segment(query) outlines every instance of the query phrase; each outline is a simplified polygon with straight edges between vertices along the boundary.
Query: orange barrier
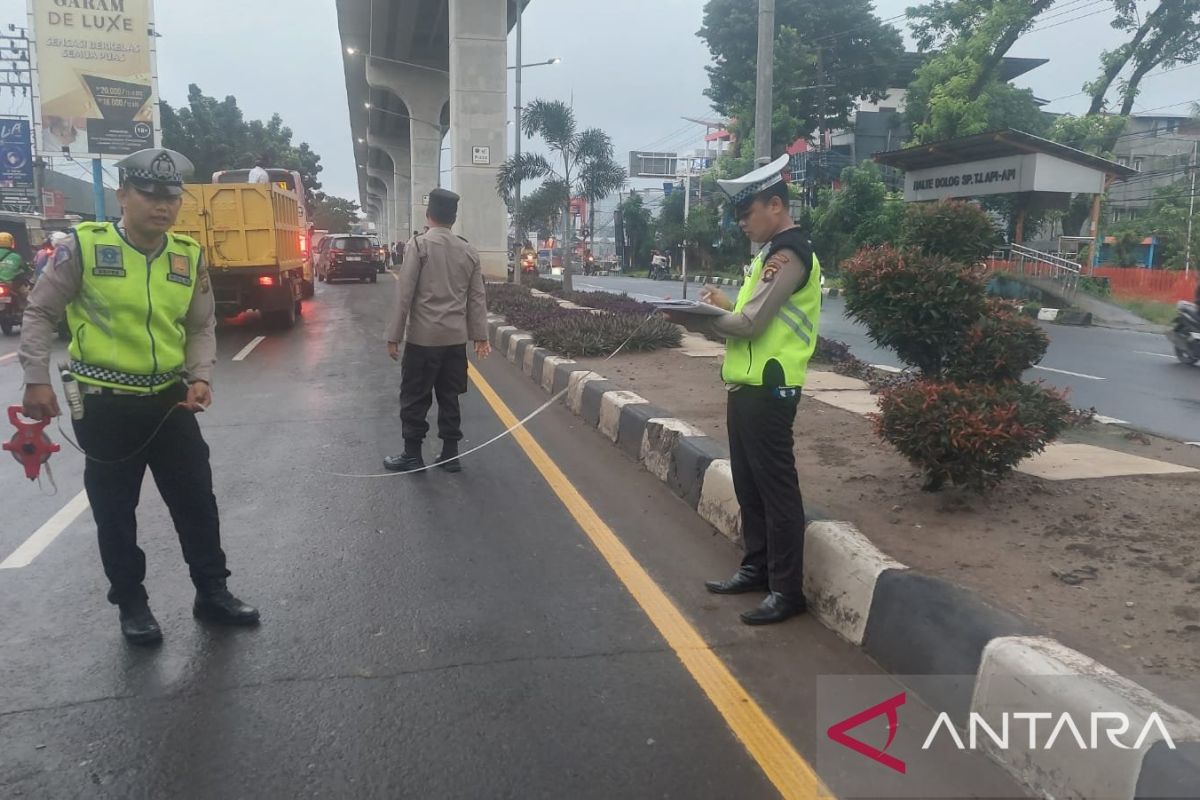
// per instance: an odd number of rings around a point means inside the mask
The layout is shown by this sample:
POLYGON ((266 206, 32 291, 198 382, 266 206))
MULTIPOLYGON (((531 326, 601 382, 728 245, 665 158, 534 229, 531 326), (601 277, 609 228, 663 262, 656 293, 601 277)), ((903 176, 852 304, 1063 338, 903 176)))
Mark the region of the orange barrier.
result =
POLYGON ((1190 300, 1195 297, 1198 279, 1196 270, 1188 274, 1180 271, 1138 268, 1100 267, 1094 270, 1094 276, 1108 278, 1113 296, 1152 300, 1171 303, 1181 300, 1190 300))

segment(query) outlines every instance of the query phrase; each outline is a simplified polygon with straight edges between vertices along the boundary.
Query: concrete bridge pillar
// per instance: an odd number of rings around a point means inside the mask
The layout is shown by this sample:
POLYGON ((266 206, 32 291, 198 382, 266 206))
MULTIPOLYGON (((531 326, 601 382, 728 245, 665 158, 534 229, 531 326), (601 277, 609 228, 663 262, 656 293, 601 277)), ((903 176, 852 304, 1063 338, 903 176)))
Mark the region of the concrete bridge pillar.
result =
POLYGON ((395 194, 395 224, 393 229, 396 235, 396 241, 406 241, 412 236, 412 191, 411 168, 411 148, 407 139, 403 139, 368 133, 368 146, 387 155, 393 162, 395 194))
POLYGON ((430 192, 439 186, 441 145, 444 133, 440 120, 443 109, 449 97, 449 76, 441 70, 393 63, 376 58, 368 58, 366 65, 367 82, 370 86, 387 90, 400 99, 407 108, 410 130, 410 160, 412 233, 424 231, 427 199, 430 192))
POLYGON ((457 230, 479 250, 485 277, 504 281, 507 275, 507 211, 495 188, 498 171, 506 157, 508 4, 487 0, 448 0, 449 10, 450 67, 449 86, 453 165, 451 183, 462 199, 457 230))

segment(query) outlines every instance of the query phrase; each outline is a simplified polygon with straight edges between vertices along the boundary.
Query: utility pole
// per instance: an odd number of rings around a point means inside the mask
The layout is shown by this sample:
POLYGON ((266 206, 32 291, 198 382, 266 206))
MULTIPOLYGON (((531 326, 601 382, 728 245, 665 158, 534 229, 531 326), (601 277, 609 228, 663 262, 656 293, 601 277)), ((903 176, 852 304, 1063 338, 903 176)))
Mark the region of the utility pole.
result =
POLYGON ((1185 251, 1185 276, 1190 274, 1191 245, 1196 188, 1197 146, 1198 142, 1193 142, 1193 151, 1190 164, 1191 178, 1191 189, 1189 201, 1189 210, 1187 232, 1187 239, 1185 251))
MULTIPOLYGON (((522 36, 523 2, 519 0, 517 6, 516 35, 515 99, 515 134, 514 157, 516 161, 520 160, 522 149, 521 141, 522 133, 522 50, 523 40, 522 36)), ((520 221, 520 208, 522 200, 522 192, 521 181, 517 180, 515 189, 514 210, 514 231, 518 252, 524 247, 524 233, 521 228, 520 221)), ((520 283, 520 263, 514 270, 514 281, 520 283)))
POLYGON ((755 125, 755 152, 756 164, 760 166, 770 163, 772 152, 773 84, 773 67, 775 12, 775 0, 759 0, 756 94, 755 125))
POLYGON ((688 243, 686 233, 686 228, 690 211, 690 189, 691 169, 689 161, 685 171, 684 190, 685 188, 684 203, 684 232, 681 269, 682 271, 682 295, 683 299, 687 299, 688 276, 688 243))

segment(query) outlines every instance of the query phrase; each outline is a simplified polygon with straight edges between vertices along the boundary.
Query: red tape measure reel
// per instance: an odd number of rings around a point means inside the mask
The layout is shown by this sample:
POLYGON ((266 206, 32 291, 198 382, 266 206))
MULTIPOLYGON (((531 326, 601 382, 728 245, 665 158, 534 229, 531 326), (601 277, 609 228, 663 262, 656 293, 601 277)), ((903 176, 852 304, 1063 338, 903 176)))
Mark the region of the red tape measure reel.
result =
POLYGON ((39 477, 41 465, 47 462, 52 454, 60 451, 60 446, 52 442, 45 432, 49 419, 27 422, 21 419, 21 406, 11 406, 8 410, 8 419, 17 430, 9 441, 3 443, 2 449, 11 452, 14 458, 24 466, 26 477, 32 481, 39 477))

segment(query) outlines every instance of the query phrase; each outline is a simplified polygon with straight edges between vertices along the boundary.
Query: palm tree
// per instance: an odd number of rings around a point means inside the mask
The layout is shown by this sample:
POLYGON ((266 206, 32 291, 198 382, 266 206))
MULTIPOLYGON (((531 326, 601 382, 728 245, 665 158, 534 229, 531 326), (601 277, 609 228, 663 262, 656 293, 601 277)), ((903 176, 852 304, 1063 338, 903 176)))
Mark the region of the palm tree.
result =
POLYGON ((601 191, 607 185, 604 195, 624 185, 624 172, 613 161, 613 148, 610 136, 594 127, 579 132, 573 109, 562 101, 538 100, 531 102, 522 112, 523 130, 529 139, 539 135, 559 164, 555 166, 542 154, 525 153, 507 160, 500 168, 497 180, 498 191, 509 203, 515 189, 522 181, 540 179, 558 181, 568 189, 562 217, 563 289, 572 291, 571 251, 573 247, 573 238, 570 233, 570 196, 576 195, 588 196, 589 187, 583 181, 588 175, 593 191, 601 191), (620 171, 620 184, 612 185, 620 171))
MULTIPOLYGON (((627 179, 626 171, 610 158, 590 162, 582 168, 580 175, 581 195, 588 201, 589 217, 588 227, 590 239, 590 249, 594 255, 595 222, 596 204, 613 193, 623 188, 627 179)), ((611 142, 609 148, 611 154, 611 142)))

